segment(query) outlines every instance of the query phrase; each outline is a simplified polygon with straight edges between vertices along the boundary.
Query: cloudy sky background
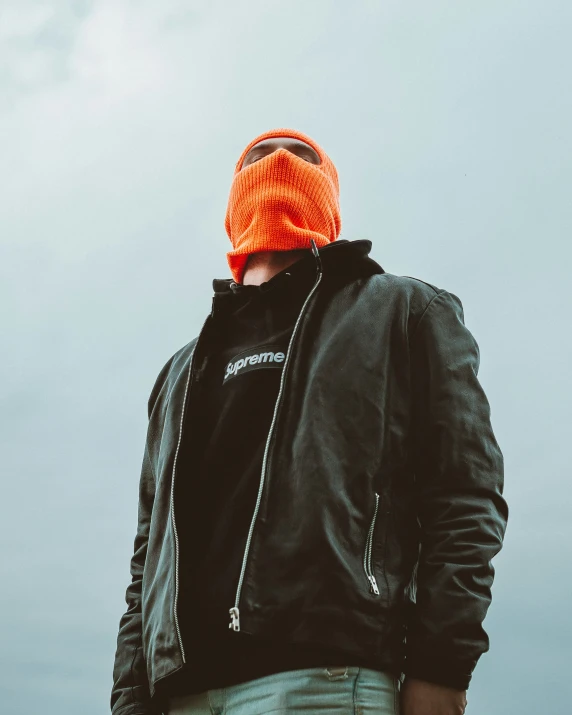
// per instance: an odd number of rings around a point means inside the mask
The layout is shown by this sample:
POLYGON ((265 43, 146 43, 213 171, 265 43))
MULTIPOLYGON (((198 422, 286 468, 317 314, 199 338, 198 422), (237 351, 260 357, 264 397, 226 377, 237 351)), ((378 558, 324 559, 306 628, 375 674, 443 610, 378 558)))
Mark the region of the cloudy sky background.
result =
POLYGON ((107 712, 114 654, 136 525, 137 487, 145 434, 147 397, 165 360, 197 334, 210 307, 213 277, 229 278, 223 217, 234 163, 246 142, 269 127, 292 126, 310 134, 325 147, 340 171, 344 239, 370 238, 373 257, 390 273, 418 277, 459 295, 481 351, 480 378, 491 403, 493 427, 506 459, 506 495, 511 511, 505 546, 497 560, 493 603, 486 621, 492 648, 479 662, 469 693, 468 715, 568 715, 571 699, 572 626, 570 416, 572 339, 570 333, 572 102, 570 88, 572 7, 567 0, 332 1, 82 0, 2 0, 0 7, 0 136, 1 476, 0 703, 9 715, 98 715, 107 712))

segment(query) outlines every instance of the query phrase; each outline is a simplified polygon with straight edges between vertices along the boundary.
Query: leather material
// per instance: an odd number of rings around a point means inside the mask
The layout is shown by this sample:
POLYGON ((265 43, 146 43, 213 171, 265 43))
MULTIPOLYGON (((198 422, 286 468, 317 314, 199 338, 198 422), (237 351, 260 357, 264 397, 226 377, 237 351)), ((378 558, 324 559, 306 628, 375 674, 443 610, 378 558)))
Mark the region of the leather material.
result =
MULTIPOLYGON (((240 599, 240 627, 244 632, 341 648, 378 659, 380 669, 411 675, 465 689, 478 659, 489 645, 482 623, 489 605, 494 572, 490 561, 501 548, 509 512, 503 492, 503 457, 491 428, 489 403, 478 380, 479 348, 464 322, 462 305, 458 296, 414 278, 389 274, 370 258, 371 241, 335 241, 316 252, 317 285, 298 321, 284 368, 283 386, 270 439, 263 490, 248 555, 240 599), (371 591, 363 559, 372 569, 380 594, 371 591)), ((177 553, 170 503, 175 456, 179 442, 185 394, 192 401, 192 384, 186 389, 194 352, 200 366, 200 335, 175 353, 161 369, 148 401, 149 424, 140 482, 139 522, 131 566, 132 582, 125 593, 128 609, 120 621, 111 702, 114 715, 162 712, 154 697, 157 682, 183 667, 183 651, 194 648, 192 642, 179 643, 175 616, 177 553)))

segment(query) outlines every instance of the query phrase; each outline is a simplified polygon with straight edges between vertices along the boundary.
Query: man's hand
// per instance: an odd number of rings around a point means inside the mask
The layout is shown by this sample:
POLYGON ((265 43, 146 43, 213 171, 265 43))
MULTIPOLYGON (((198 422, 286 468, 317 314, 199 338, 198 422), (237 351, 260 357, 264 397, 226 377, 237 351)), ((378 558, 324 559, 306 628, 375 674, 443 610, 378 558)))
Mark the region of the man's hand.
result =
POLYGON ((426 681, 406 677, 403 683, 400 700, 401 708, 401 715, 463 715, 467 704, 466 691, 461 691, 426 681))

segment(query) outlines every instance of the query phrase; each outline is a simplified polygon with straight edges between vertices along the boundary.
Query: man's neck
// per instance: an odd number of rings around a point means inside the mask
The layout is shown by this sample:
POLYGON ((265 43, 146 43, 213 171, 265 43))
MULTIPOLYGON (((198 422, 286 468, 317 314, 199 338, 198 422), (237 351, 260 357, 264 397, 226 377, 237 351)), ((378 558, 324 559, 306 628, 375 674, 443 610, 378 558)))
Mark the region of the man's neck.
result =
POLYGON ((269 280, 278 273, 299 260, 311 249, 299 249, 290 251, 271 251, 255 252, 249 256, 243 275, 242 285, 259 285, 269 280))

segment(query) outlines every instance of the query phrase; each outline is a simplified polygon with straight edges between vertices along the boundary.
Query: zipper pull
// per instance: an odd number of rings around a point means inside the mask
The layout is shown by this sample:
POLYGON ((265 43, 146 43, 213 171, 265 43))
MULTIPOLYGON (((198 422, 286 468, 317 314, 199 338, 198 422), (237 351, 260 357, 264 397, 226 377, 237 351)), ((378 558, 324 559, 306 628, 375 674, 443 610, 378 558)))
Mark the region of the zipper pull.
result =
POLYGON ((236 606, 228 610, 231 617, 231 621, 229 624, 229 628, 231 628, 235 631, 240 631, 239 610, 236 606))
POLYGON ((311 250, 313 255, 316 262, 317 270, 318 273, 322 273, 322 266, 321 261, 317 247, 315 242, 314 239, 310 238, 311 250))
POLYGON ((380 595, 380 593, 374 576, 369 576, 370 584, 370 592, 374 593, 376 595, 380 595))

